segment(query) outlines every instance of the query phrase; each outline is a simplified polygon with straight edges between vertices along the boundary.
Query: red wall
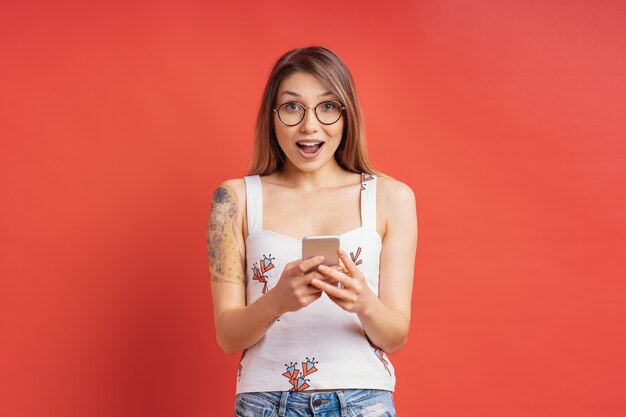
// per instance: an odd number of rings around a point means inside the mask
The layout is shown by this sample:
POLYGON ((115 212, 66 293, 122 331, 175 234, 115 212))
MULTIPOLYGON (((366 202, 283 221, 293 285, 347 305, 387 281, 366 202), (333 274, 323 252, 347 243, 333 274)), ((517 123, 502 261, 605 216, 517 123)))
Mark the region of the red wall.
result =
POLYGON ((253 123, 264 82, 273 61, 289 48, 312 44, 327 45, 345 59, 355 76, 365 113, 370 152, 376 167, 413 186, 417 199, 420 232, 413 301, 413 319, 409 345, 392 359, 397 366, 397 408, 400 416, 482 417, 519 416, 622 416, 626 414, 625 304, 626 189, 626 5, 620 1, 414 1, 376 2, 319 0, 315 2, 224 2, 172 2, 4 2, 0 7, 0 275, 0 416, 231 416, 238 358, 221 353, 214 338, 205 237, 212 190, 224 179, 243 176, 251 155, 253 123))

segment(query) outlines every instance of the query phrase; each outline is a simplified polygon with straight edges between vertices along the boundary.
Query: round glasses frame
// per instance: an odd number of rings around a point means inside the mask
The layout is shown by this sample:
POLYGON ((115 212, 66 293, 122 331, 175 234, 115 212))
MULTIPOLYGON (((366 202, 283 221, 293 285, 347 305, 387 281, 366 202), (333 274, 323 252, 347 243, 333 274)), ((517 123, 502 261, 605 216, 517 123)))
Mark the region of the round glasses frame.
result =
POLYGON ((307 109, 313 109, 316 118, 321 124, 326 125, 331 125, 335 123, 340 119, 343 114, 345 107, 341 103, 334 101, 325 101, 319 103, 315 106, 305 106, 300 103, 294 102, 287 102, 282 104, 277 108, 272 109, 278 116, 279 120, 286 126, 295 126, 301 123, 305 118, 307 109), (333 103, 338 105, 340 110, 339 115, 335 121, 328 123, 323 122, 319 117, 317 113, 317 107, 323 104, 327 104, 328 103, 333 103), (289 124, 282 120, 280 113, 280 109, 285 106, 291 104, 295 104, 303 109, 302 117, 297 123, 289 124))

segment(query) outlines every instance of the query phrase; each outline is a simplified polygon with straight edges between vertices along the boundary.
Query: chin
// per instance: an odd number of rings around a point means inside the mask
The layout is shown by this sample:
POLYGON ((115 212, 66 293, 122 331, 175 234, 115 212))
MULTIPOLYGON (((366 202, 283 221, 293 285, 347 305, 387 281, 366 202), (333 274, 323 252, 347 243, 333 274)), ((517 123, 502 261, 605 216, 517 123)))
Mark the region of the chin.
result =
POLYGON ((294 163, 292 159, 291 164, 301 171, 306 172, 314 172, 325 166, 327 163, 331 162, 332 156, 331 158, 327 158, 323 160, 318 160, 307 162, 298 161, 297 163, 294 163))

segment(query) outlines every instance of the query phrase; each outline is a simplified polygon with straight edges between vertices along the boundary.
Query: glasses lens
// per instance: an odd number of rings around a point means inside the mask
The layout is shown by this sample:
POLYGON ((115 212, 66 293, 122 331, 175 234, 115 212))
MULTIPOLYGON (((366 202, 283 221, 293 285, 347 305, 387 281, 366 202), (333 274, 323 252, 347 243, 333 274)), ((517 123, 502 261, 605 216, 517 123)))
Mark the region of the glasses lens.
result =
POLYGON ((278 112, 279 117, 282 122, 287 125, 295 125, 299 123, 303 119, 305 111, 303 107, 297 103, 285 103, 279 107, 278 112))
POLYGON ((336 122, 340 118, 342 110, 340 104, 336 102, 332 101, 326 101, 328 102, 323 102, 317 105, 315 109, 316 114, 319 121, 324 124, 331 124, 336 122))

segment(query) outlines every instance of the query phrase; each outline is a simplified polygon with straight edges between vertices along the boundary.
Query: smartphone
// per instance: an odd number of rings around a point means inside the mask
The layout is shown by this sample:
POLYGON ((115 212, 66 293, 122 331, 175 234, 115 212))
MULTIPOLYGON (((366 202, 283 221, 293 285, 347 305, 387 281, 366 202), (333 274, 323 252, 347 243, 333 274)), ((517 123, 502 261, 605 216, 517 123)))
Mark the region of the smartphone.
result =
POLYGON ((324 256, 324 260, 321 264, 329 266, 339 264, 338 252, 340 245, 340 240, 338 236, 307 236, 302 239, 302 260, 317 256, 324 256))

